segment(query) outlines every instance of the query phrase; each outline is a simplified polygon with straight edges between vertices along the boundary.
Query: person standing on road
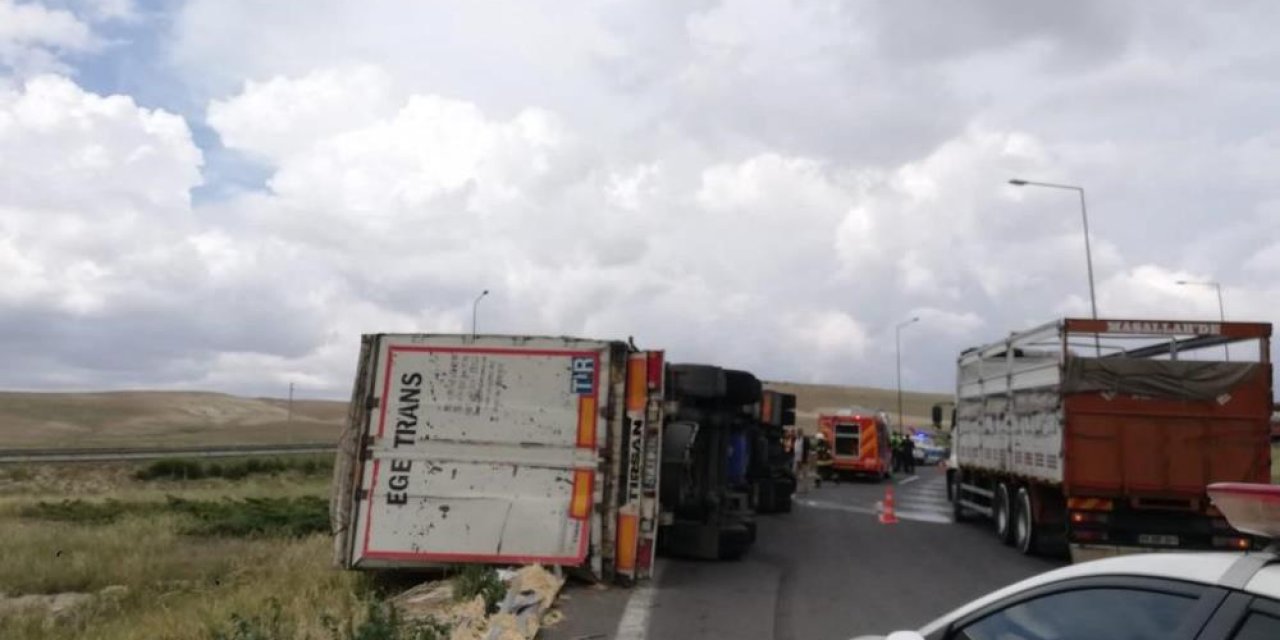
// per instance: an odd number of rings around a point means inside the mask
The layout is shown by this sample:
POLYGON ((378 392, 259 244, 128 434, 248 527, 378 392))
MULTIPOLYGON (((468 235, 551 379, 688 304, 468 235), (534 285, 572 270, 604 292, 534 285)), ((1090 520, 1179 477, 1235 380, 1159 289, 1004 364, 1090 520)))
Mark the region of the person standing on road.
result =
POLYGON ((902 453, 901 456, 906 473, 911 474, 915 474, 915 464, 914 455, 915 445, 913 439, 909 436, 903 439, 902 453))
POLYGON ((824 475, 830 473, 831 469, 831 452, 825 434, 820 431, 815 435, 813 450, 811 457, 815 480, 814 483, 815 488, 820 487, 824 475))
POLYGON ((808 442, 802 430, 796 428, 793 433, 793 440, 792 442, 794 471, 797 478, 797 492, 804 492, 808 490, 808 475, 807 471, 809 452, 808 442))
POLYGON ((891 462, 892 472, 897 473, 903 469, 901 453, 902 449, 902 437, 900 433, 895 432, 890 435, 891 462))

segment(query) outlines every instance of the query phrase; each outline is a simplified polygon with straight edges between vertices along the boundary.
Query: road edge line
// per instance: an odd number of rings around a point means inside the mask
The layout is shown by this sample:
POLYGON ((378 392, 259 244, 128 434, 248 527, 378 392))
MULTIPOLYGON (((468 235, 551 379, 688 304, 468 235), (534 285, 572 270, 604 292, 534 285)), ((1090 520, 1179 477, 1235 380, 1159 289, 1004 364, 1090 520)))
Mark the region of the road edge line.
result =
POLYGON ((635 587, 628 599, 614 636, 614 640, 646 640, 648 635, 650 614, 652 610, 657 590, 656 584, 660 577, 663 563, 659 562, 655 566, 654 572, 651 578, 635 587))

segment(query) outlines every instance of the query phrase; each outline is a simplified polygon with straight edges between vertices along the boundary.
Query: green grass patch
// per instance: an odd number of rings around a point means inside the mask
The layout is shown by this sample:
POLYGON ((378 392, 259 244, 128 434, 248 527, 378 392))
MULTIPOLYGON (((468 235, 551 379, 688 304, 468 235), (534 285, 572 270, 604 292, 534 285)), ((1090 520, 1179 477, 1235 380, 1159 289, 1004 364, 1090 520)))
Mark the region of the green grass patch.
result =
POLYGON ((282 497, 265 497, 216 500, 192 500, 169 496, 165 502, 141 502, 64 500, 57 502, 40 502, 22 507, 18 512, 21 517, 85 525, 108 525, 126 516, 159 514, 166 512, 188 516, 193 521, 179 528, 179 534, 230 537, 274 536, 297 537, 329 531, 328 503, 318 496, 282 497))
POLYGON ((288 458, 252 458, 211 461, 180 458, 157 460, 134 472, 135 479, 146 481, 157 480, 197 480, 209 478, 219 478, 238 480, 253 475, 269 474, 273 475, 288 472, 296 472, 306 475, 330 474, 332 470, 332 458, 311 456, 288 458))
POLYGON ((197 524, 181 529, 182 533, 194 535, 242 537, 253 536, 276 536, 301 537, 309 534, 329 531, 328 502, 314 495, 293 498, 277 498, 263 497, 216 501, 197 501, 171 497, 167 505, 174 511, 192 516, 197 524))
POLYGON ((113 500, 93 502, 76 499, 53 502, 41 502, 21 507, 18 512, 20 516, 27 518, 91 525, 103 525, 113 523, 127 515, 163 512, 167 507, 162 503, 128 502, 113 500))
POLYGON ((479 595, 483 597, 486 606, 486 610, 490 613, 496 612, 499 604, 506 595, 506 586, 503 582, 494 568, 484 565, 465 565, 453 579, 454 598, 459 601, 468 601, 479 595))
POLYGON ((32 468, 24 465, 25 466, 17 466, 6 469, 0 469, 0 476, 2 476, 7 480, 13 482, 28 482, 34 478, 36 474, 32 468))

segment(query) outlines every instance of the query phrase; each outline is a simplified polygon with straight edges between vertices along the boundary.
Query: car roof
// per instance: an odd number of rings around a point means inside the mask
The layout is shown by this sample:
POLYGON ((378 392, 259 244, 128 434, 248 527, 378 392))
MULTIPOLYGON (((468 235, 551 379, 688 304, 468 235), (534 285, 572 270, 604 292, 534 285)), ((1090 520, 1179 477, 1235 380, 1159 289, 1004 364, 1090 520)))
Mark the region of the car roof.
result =
POLYGON ((1260 571, 1249 581, 1244 590, 1251 593, 1275 599, 1280 600, 1280 564, 1270 565, 1260 571))
MULTIPOLYGON (((1220 584, 1227 573, 1241 558, 1250 555, 1264 555, 1226 552, 1140 553, 1085 562, 1045 572, 991 593, 960 607, 925 628, 930 632, 941 623, 945 623, 1011 596, 1041 586, 1072 579, 1099 576, 1129 576, 1167 579, 1211 585, 1220 584)), ((1243 591, 1280 600, 1280 564, 1271 564, 1259 569, 1244 586, 1243 591)))

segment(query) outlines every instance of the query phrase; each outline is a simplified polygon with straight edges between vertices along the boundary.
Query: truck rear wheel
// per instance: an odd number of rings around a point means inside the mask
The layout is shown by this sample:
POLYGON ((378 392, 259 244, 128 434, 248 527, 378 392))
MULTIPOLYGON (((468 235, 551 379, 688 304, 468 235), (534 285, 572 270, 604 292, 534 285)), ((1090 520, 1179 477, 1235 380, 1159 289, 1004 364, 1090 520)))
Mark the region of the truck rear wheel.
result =
POLYGON ((996 487, 993 503, 993 518, 996 536, 1003 543, 1010 546, 1013 542, 1012 509, 1012 502, 1008 485, 1000 482, 996 487))
POLYGON ((1017 490, 1016 507, 1013 511, 1014 516, 1013 525, 1013 532, 1014 546, 1025 555, 1033 555, 1036 550, 1035 520, 1030 497, 1028 490, 1024 487, 1017 490))
POLYGON ((963 476, 958 472, 948 476, 948 499, 950 500, 952 508, 952 522, 957 523, 964 522, 970 519, 970 514, 968 509, 961 504, 961 495, 960 487, 963 476))
POLYGON ((762 384, 753 374, 744 371, 725 369, 723 373, 724 378, 725 400, 731 404, 738 405, 754 404, 760 401, 762 393, 762 384))
POLYGON ((722 528, 719 532, 718 549, 718 558, 722 560, 737 560, 747 553, 754 541, 754 523, 752 526, 740 525, 722 528))
POLYGON ((680 364, 667 367, 671 374, 671 390, 676 395, 690 398, 707 399, 716 399, 724 396, 726 392, 726 379, 723 369, 708 365, 680 364))

